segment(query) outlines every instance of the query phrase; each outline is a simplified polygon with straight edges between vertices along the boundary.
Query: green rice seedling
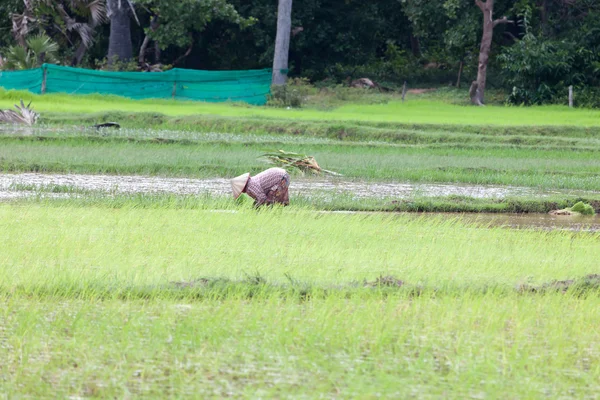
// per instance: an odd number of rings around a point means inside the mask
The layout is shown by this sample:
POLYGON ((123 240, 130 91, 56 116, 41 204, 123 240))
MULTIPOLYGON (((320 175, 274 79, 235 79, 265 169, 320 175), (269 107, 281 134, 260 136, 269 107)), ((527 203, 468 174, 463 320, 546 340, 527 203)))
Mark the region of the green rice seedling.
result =
MULTIPOLYGON (((297 142, 294 146, 299 152, 312 155, 329 169, 344 175, 345 179, 357 178, 378 181, 438 183, 459 183, 483 185, 507 185, 546 189, 570 189, 574 191, 600 191, 599 175, 600 167, 595 150, 578 149, 574 151, 555 149, 503 148, 448 148, 433 146, 407 146, 328 143, 308 143, 297 142)), ((159 175, 202 178, 235 176, 246 171, 258 173, 265 167, 255 157, 264 150, 265 143, 258 141, 253 143, 235 142, 176 142, 113 140, 90 140, 84 137, 62 138, 58 140, 32 139, 0 136, 0 170, 4 172, 44 172, 134 175, 159 175)))
POLYGON ((4 245, 0 260, 4 267, 0 272, 0 285, 6 290, 40 287, 57 288, 88 284, 108 288, 111 281, 131 287, 156 285, 172 281, 192 280, 201 277, 223 277, 238 279, 257 272, 271 283, 287 281, 286 274, 306 283, 317 282, 324 285, 376 279, 380 276, 391 275, 411 284, 438 288, 498 285, 511 288, 524 279, 533 278, 537 282, 583 276, 597 272, 595 258, 597 234, 562 232, 515 231, 497 228, 490 229, 466 227, 452 217, 421 218, 404 215, 353 215, 316 213, 306 209, 274 209, 258 210, 239 208, 230 200, 231 207, 212 210, 160 207, 139 209, 134 206, 121 208, 27 205, 0 205, 0 239, 4 245), (266 242, 273 251, 260 252, 266 242))
POLYGON ((314 157, 306 155, 282 150, 278 150, 263 154, 259 157, 265 159, 270 163, 283 167, 291 167, 300 170, 303 174, 307 172, 318 174, 324 173, 329 175, 340 176, 338 173, 321 168, 318 164, 314 157))
POLYGON ((375 391, 382 397, 549 397, 593 397, 599 390, 600 373, 598 288, 596 279, 598 234, 501 229, 463 222, 447 216, 328 214, 304 208, 244 209, 229 199, 227 209, 191 209, 165 202, 154 207, 88 205, 37 203, 0 204, 0 355, 3 380, 0 391, 6 397, 132 396, 147 397, 185 396, 253 398, 262 397, 295 398, 329 396, 369 398, 375 391), (553 290, 553 282, 573 280, 573 288, 553 290))
POLYGON ((595 211, 593 207, 589 204, 584 203, 580 201, 579 201, 571 207, 571 211, 573 211, 579 213, 583 215, 594 215, 595 211))

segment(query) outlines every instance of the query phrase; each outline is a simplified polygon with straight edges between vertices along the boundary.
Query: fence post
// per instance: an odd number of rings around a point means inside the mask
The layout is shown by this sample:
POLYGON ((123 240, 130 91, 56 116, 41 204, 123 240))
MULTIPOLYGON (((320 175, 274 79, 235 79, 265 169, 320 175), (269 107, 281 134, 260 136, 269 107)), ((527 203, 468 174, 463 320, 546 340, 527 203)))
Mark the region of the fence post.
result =
POLYGON ((571 84, 568 89, 569 91, 569 107, 572 108, 573 106, 573 87, 571 84))
POLYGON ((41 87, 41 94, 45 94, 46 90, 47 78, 47 71, 46 64, 43 64, 41 68, 42 68, 43 73, 43 77, 41 87))
POLYGON ((175 99, 176 93, 176 81, 174 81, 172 92, 172 98, 175 99))
POLYGON ((404 102, 407 91, 407 82, 405 81, 403 85, 402 94, 402 102, 404 102))

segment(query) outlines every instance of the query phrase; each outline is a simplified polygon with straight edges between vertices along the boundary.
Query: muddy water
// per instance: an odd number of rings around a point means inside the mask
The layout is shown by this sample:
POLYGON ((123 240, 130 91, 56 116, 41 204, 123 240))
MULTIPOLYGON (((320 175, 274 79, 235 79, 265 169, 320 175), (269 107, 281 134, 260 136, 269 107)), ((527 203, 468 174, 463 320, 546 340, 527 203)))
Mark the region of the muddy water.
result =
MULTIPOLYGON (((600 232, 600 215, 590 216, 555 216, 547 214, 526 214, 504 213, 442 213, 438 212, 424 213, 408 213, 402 212, 397 215, 408 215, 414 218, 437 219, 441 217, 467 223, 472 223, 482 227, 500 227, 516 229, 562 230, 588 232, 600 232)), ((320 213, 329 214, 377 214, 382 212, 344 211, 320 211, 320 213)))
POLYGON ((600 216, 555 216, 547 214, 491 214, 484 213, 480 214, 444 214, 450 217, 454 217, 466 222, 473 222, 483 226, 495 226, 511 228, 533 228, 547 230, 560 230, 581 231, 600 232, 600 216))
MULTIPOLYGON (((68 197, 73 195, 68 193, 53 193, 31 190, 18 190, 14 185, 28 185, 28 189, 41 188, 57 185, 66 186, 74 189, 118 193, 164 193, 198 195, 204 194, 219 195, 230 195, 229 180, 220 178, 204 179, 170 178, 135 176, 90 175, 23 173, 21 174, 0 174, 0 201, 36 196, 55 198, 68 197)), ((344 181, 333 179, 296 179, 292 181, 290 188, 291 193, 306 196, 327 194, 332 195, 345 194, 357 199, 389 197, 400 198, 409 198, 416 195, 429 196, 441 196, 458 195, 476 198, 503 198, 509 196, 529 195, 544 196, 552 193, 533 192, 530 188, 486 186, 434 184, 376 183, 360 181, 344 181)), ((499 226, 513 228, 534 228, 552 230, 595 231, 600 232, 600 217, 582 217, 554 216, 543 214, 454 214, 428 213, 417 216, 436 219, 440 215, 486 226, 499 226)), ((335 212, 331 213, 354 213, 353 212, 335 212)))
MULTIPOLYGON (((230 193, 229 180, 220 178, 202 179, 174 178, 135 176, 23 173, 21 174, 0 174, 0 198, 7 198, 11 196, 17 196, 11 188, 15 184, 29 185, 39 188, 56 185, 67 186, 77 189, 121 193, 158 193, 226 195, 230 193)), ((425 197, 457 195, 479 198, 502 198, 510 196, 537 195, 549 195, 551 192, 541 193, 533 192, 530 188, 492 186, 436 184, 384 183, 331 179, 322 179, 293 178, 290 188, 291 195, 302 193, 309 196, 314 193, 345 194, 357 199, 390 197, 402 199, 420 195, 425 197)))

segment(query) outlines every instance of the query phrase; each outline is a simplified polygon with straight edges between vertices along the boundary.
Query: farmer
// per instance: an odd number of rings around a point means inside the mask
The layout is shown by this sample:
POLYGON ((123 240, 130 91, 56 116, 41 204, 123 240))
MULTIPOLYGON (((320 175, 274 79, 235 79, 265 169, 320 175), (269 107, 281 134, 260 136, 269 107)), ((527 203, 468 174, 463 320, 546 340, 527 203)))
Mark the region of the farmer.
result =
POLYGON ((247 173, 237 177, 231 180, 232 189, 234 198, 238 198, 242 193, 246 193, 255 200, 254 205, 258 207, 264 204, 270 205, 277 203, 285 205, 289 205, 288 189, 290 182, 289 174, 283 169, 279 168, 270 168, 252 177, 247 173))

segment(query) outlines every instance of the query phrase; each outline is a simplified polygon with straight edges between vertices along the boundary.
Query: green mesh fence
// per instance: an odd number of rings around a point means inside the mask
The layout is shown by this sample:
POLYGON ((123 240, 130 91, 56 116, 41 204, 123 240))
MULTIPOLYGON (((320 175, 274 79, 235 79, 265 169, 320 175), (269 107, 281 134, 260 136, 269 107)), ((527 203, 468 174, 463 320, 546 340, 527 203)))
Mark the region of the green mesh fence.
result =
POLYGON ((0 86, 8 90, 12 89, 21 90, 27 90, 37 94, 41 93, 41 89, 43 77, 43 73, 41 68, 36 69, 19 71, 0 71, 0 86))
POLYGON ((92 93, 117 95, 135 99, 166 98, 212 102, 234 101, 260 105, 265 104, 270 90, 271 69, 239 71, 205 71, 181 69, 176 68, 165 72, 150 73, 142 72, 112 72, 91 70, 45 64, 41 68, 22 71, 0 71, 0 87, 7 89, 27 90, 37 94, 49 93, 88 94, 92 93))

